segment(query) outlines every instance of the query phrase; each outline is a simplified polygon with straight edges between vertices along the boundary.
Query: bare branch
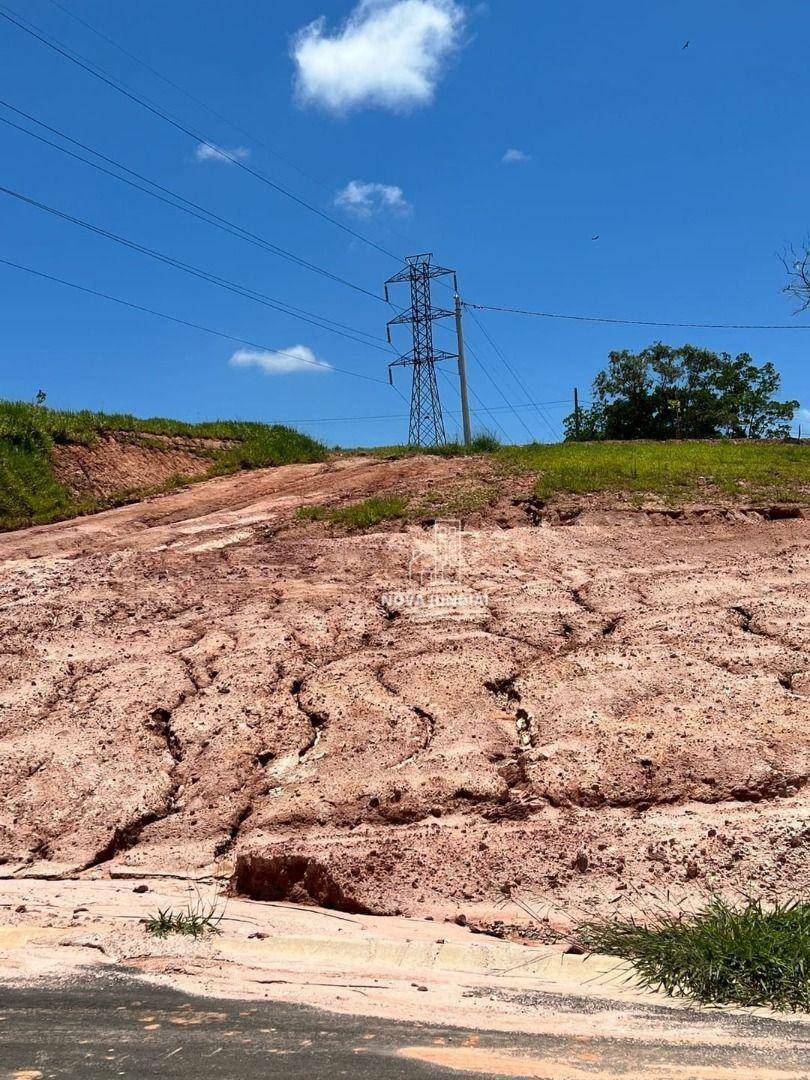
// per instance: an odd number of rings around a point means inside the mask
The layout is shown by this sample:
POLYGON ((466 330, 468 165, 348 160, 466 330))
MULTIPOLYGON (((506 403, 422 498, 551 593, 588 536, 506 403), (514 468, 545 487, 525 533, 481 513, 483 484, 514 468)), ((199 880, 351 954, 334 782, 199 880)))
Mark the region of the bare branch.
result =
POLYGON ((783 287, 784 292, 798 299, 800 305, 795 314, 810 309, 810 237, 808 237, 798 249, 792 245, 785 249, 781 258, 788 275, 788 283, 783 287))

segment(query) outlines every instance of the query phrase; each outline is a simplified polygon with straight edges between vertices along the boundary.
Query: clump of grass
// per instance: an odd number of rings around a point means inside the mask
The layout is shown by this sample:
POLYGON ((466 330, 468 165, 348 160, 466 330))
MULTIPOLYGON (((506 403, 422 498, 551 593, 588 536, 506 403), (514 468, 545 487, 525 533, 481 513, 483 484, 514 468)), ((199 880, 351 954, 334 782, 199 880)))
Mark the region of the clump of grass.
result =
POLYGON ((686 995, 703 1004, 733 1004, 747 1006, 765 1006, 779 1010, 810 1010, 810 902, 794 901, 765 906, 760 900, 750 900, 736 907, 716 897, 695 914, 659 914, 644 925, 632 919, 596 920, 578 926, 574 939, 587 950, 629 959, 645 985, 672 995, 686 995))
POLYGON ((470 448, 470 453, 492 453, 499 449, 501 445, 500 440, 491 432, 484 431, 473 436, 470 448))
POLYGON ((221 933, 219 925, 224 915, 224 910, 220 910, 216 903, 204 904, 200 899, 189 902, 185 908, 179 910, 167 909, 158 909, 157 913, 145 920, 146 931, 158 937, 164 938, 171 934, 175 934, 197 938, 221 933))
POLYGON ((369 498, 360 502, 333 508, 322 505, 302 506, 297 511, 297 516, 302 520, 325 521, 351 531, 373 527, 383 521, 404 517, 407 505, 406 500, 397 496, 381 496, 369 498))

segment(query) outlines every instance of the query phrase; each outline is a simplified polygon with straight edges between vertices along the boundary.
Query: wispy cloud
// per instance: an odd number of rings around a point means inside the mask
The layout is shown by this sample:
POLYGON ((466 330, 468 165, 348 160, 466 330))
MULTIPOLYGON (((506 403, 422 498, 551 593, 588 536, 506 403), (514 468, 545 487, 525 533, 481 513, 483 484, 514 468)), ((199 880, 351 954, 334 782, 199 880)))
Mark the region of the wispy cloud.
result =
POLYGON ((234 159, 239 160, 245 160, 250 157, 250 149, 241 146, 232 148, 219 147, 209 143, 199 143, 195 150, 195 159, 200 162, 214 161, 232 164, 234 159))
POLYGON ((509 148, 504 154, 501 161, 505 164, 515 164, 527 162, 531 159, 531 155, 517 148, 509 148))
POLYGON ((318 373, 332 370, 332 365, 318 359, 312 349, 303 345, 295 345, 286 349, 277 351, 247 350, 239 350, 230 357, 230 364, 235 367, 257 367, 269 375, 279 375, 300 372, 318 373))
POLYGON ((411 213, 411 207, 405 198, 402 190, 399 186, 352 180, 335 197, 335 205, 343 208, 360 217, 367 218, 387 212, 401 216, 411 213))
POLYGON ((803 424, 810 424, 810 408, 806 407, 799 409, 796 415, 796 419, 803 424))
POLYGON ((292 55, 296 65, 296 91, 301 103, 319 105, 338 114, 368 105, 401 111, 429 103, 433 98, 443 61, 460 46, 466 13, 455 0, 360 0, 341 27, 332 34, 327 32, 326 16, 321 17, 300 30, 293 40, 292 55))

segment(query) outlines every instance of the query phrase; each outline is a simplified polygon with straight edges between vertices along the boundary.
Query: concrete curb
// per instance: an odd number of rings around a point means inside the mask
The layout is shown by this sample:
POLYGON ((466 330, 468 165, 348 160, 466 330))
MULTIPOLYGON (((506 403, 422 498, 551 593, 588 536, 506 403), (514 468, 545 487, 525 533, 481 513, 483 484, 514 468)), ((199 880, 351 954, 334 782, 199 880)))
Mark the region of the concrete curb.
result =
POLYGON ((403 969, 437 973, 452 973, 486 977, 529 979, 575 984, 596 981, 603 986, 639 986, 630 964, 614 957, 598 955, 579 956, 556 953, 538 948, 533 958, 525 947, 503 942, 445 942, 401 941, 376 938, 363 940, 289 936, 257 941, 228 938, 218 940, 217 951, 229 958, 307 967, 398 972, 403 969))

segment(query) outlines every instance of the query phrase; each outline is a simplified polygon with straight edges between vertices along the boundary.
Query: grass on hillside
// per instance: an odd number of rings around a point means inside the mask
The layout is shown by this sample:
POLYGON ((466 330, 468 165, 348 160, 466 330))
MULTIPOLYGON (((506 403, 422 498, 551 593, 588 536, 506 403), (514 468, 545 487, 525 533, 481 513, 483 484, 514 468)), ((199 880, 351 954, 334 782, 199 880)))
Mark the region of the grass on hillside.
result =
POLYGON ((404 517, 406 510, 406 500, 395 496, 373 497, 356 503, 334 508, 323 505, 302 506, 297 511, 297 515, 300 519, 312 521, 324 521, 351 531, 373 527, 383 521, 404 517))
MULTIPOLYGON (((314 439, 283 425, 268 425, 238 421, 221 421, 193 424, 161 418, 141 419, 124 414, 59 411, 22 402, 0 401, 0 530, 50 522, 143 496, 143 491, 120 492, 105 502, 78 500, 58 480, 52 467, 51 452, 55 444, 91 445, 103 434, 110 433, 160 448, 162 444, 148 436, 166 436, 221 440, 226 444, 221 447, 212 446, 188 447, 210 462, 207 475, 222 475, 246 469, 297 462, 310 462, 324 460, 326 448, 314 439)), ((177 485, 184 483, 186 478, 177 477, 177 485)))
POLYGON ((646 986, 670 994, 689 996, 702 1004, 764 1006, 780 1010, 810 1010, 810 902, 788 902, 766 907, 756 899, 736 907, 716 898, 699 912, 685 915, 660 915, 644 926, 631 919, 589 922, 578 927, 575 938, 585 949, 628 959, 646 986))
POLYGON ((429 454, 445 457, 451 457, 493 453, 500 448, 501 444, 497 437, 487 432, 482 432, 473 436, 470 447, 466 447, 463 443, 456 440, 434 447, 418 447, 405 444, 394 444, 385 446, 357 448, 352 453, 398 458, 423 454, 429 454))
POLYGON ((535 492, 543 500, 560 493, 580 494, 603 493, 656 494, 672 502, 721 496, 747 501, 806 502, 810 496, 810 446, 771 442, 713 441, 661 442, 627 442, 536 444, 503 448, 496 457, 517 471, 538 473, 535 492))

